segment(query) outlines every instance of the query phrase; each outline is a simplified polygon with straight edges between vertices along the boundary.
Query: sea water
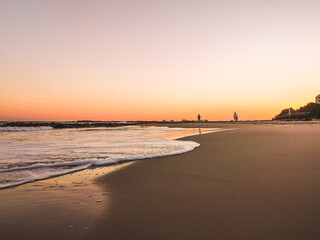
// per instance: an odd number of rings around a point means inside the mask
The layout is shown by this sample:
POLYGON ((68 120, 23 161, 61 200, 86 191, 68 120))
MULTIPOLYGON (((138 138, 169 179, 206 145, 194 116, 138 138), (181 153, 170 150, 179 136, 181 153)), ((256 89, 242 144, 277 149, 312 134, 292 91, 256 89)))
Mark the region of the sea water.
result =
POLYGON ((128 126, 130 127, 102 128, 72 129, 53 129, 49 127, 0 127, 0 189, 61 175, 95 166, 111 165, 123 162, 179 154, 191 151, 200 145, 195 142, 170 139, 159 136, 181 131, 182 130, 177 128, 128 126))

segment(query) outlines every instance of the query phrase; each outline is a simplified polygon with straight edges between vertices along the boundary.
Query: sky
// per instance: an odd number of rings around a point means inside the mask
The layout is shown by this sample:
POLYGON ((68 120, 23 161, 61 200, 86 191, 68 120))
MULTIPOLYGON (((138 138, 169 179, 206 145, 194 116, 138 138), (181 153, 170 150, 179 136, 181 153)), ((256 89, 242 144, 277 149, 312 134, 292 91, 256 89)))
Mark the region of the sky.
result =
POLYGON ((320 94, 320 1, 296 0, 179 0, 113 0, 0 0, 0 121, 43 120, 169 120, 196 119, 199 112, 204 120, 231 120, 235 111, 241 120, 271 119, 283 109, 290 107, 297 108, 313 101, 316 95, 320 94))

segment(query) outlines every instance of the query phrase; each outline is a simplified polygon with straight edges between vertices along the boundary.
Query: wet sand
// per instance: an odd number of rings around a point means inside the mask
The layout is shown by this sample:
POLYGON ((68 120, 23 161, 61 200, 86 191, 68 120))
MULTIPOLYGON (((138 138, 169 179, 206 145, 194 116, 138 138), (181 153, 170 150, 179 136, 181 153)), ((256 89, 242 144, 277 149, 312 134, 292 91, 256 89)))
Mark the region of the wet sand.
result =
POLYGON ((106 190, 107 184, 97 182, 96 178, 104 174, 107 174, 120 168, 130 165, 132 163, 123 163, 125 164, 90 169, 44 180, 34 182, 11 188, 0 190, 0 239, 26 239, 30 240, 43 239, 78 239, 83 238, 94 224, 97 219, 102 218, 112 192, 106 190))
MULTIPOLYGON (((105 168, 100 168, 99 173, 93 173, 94 179, 85 179, 84 173, 92 170, 87 170, 77 173, 0 191, 0 226, 1 236, 5 239, 223 239, 317 239, 320 235, 320 146, 320 125, 316 124, 281 125, 249 124, 197 124, 193 127, 215 127, 238 128, 237 130, 205 134, 183 138, 201 143, 200 147, 191 152, 181 155, 138 161, 128 166, 108 174, 103 173, 105 168), (58 187, 39 189, 45 186, 52 186, 55 180, 64 187, 58 187), (77 184, 78 180, 86 183, 77 184)), ((184 123, 181 127, 191 127, 184 123)))
POLYGON ((247 125, 236 131, 228 131, 184 138, 198 142, 202 145, 190 153, 177 156, 138 162, 128 167, 97 179, 102 183, 107 183, 114 194, 105 213, 106 219, 97 221, 86 238, 99 239, 150 239, 268 239, 318 239, 320 235, 320 146, 320 125, 247 125))

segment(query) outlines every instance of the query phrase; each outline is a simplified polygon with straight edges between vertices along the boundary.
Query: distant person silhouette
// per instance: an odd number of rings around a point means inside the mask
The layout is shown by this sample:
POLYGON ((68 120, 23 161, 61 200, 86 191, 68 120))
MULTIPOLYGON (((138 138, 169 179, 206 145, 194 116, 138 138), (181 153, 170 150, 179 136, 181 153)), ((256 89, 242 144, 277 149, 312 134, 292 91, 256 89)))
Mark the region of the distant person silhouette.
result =
POLYGON ((198 114, 197 118, 200 123, 201 120, 201 116, 202 115, 198 114))
POLYGON ((234 114, 234 121, 238 121, 238 116, 236 112, 234 114))

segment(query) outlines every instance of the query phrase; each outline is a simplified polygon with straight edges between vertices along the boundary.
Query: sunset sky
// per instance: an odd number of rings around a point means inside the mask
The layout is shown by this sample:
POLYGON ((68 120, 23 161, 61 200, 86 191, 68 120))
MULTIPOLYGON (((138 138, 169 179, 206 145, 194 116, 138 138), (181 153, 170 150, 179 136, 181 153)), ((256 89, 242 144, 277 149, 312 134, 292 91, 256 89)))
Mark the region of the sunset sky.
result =
POLYGON ((230 120, 236 110, 241 120, 270 119, 287 107, 296 108, 314 100, 315 96, 320 93, 320 1, 272 0, 199 0, 195 1, 181 0, 142 1, 126 0, 0 0, 0 120, 77 120, 81 119, 102 120, 168 120, 195 119, 199 112, 205 120, 230 120))

